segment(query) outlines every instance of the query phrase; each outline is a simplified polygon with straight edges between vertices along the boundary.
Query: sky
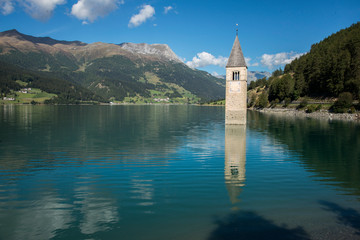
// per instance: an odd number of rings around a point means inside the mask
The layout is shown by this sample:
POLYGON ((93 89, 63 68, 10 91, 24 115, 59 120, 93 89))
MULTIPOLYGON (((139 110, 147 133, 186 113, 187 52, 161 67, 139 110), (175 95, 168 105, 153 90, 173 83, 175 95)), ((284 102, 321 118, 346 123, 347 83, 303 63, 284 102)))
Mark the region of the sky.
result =
POLYGON ((15 29, 22 33, 39 37, 49 37, 59 40, 77 40, 87 43, 102 42, 119 44, 124 42, 143 43, 151 44, 156 43, 167 44, 188 66, 209 72, 214 75, 225 75, 225 66, 235 38, 237 28, 241 46, 250 71, 266 71, 271 72, 281 67, 310 50, 312 44, 319 42, 328 36, 355 23, 360 21, 360 0, 317 0, 307 1, 275 0, 271 1, 241 0, 203 1, 189 0, 30 0, 0 0, 0 31, 15 29))

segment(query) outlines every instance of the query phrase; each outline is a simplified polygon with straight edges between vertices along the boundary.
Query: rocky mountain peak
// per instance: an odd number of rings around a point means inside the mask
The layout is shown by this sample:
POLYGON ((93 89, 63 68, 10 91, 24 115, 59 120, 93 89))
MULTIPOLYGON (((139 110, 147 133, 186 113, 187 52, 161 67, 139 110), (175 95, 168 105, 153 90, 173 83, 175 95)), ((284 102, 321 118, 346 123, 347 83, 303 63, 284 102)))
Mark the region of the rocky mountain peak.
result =
POLYGON ((150 44, 142 43, 138 44, 134 43, 123 43, 119 45, 122 47, 122 48, 135 54, 154 55, 154 56, 177 62, 182 62, 178 56, 174 53, 168 45, 164 44, 150 44))

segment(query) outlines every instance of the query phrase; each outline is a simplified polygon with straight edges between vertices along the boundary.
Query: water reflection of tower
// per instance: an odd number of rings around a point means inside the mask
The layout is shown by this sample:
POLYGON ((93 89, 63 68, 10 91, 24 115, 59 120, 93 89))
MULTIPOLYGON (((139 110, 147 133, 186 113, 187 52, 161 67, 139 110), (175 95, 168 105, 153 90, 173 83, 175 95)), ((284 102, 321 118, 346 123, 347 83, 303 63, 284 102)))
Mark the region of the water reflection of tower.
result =
POLYGON ((226 185, 229 195, 230 199, 233 204, 239 201, 238 198, 242 190, 242 188, 245 184, 245 175, 246 153, 246 125, 226 125, 225 130, 225 181, 226 185))

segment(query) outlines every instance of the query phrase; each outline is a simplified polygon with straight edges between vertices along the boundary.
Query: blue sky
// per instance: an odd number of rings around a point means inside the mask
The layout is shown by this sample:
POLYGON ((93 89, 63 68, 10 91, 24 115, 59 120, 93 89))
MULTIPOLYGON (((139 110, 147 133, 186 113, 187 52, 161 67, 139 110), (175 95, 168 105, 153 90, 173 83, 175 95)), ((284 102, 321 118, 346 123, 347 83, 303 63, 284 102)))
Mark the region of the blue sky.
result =
POLYGON ((15 29, 23 33, 35 36, 47 36, 60 40, 78 40, 88 43, 98 42, 119 43, 125 42, 144 43, 161 43, 168 44, 178 56, 182 58, 188 65, 211 73, 224 74, 225 70, 224 65, 230 53, 235 36, 236 23, 238 24, 240 42, 250 70, 264 71, 272 71, 283 66, 293 58, 309 51, 311 45, 340 30, 360 20, 360 0, 281 1, 231 0, 213 1, 180 0, 176 1, 154 0, 147 1, 137 0, 0 0, 0 31, 15 29))

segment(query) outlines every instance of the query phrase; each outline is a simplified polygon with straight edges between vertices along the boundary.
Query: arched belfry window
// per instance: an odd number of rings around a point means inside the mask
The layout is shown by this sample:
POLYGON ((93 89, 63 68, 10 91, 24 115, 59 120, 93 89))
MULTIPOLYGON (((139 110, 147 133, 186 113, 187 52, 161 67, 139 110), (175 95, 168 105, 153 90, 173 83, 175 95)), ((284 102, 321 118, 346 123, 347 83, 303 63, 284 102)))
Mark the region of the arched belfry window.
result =
POLYGON ((240 80, 240 72, 238 71, 234 71, 233 74, 233 80, 237 80, 236 81, 240 80))

